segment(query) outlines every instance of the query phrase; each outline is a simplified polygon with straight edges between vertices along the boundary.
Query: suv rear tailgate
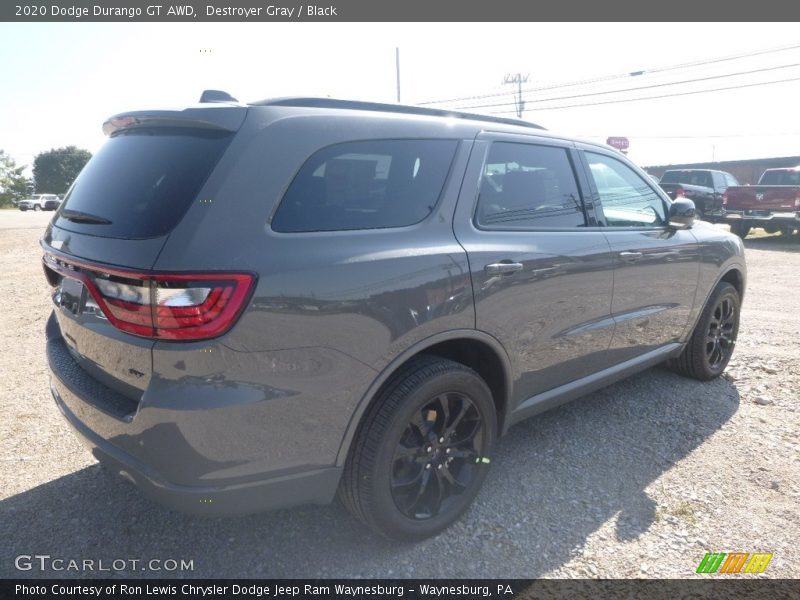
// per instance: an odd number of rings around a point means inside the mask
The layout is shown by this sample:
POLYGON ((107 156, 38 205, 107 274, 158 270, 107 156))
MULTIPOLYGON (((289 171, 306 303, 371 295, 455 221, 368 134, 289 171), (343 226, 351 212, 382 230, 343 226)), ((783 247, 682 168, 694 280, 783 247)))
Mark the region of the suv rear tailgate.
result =
POLYGON ((785 211, 797 210, 797 200, 800 196, 800 187, 788 186, 742 186, 727 188, 725 210, 785 211))
MULTIPOLYGON (((137 403, 151 378, 153 341, 146 333, 148 314, 137 314, 134 302, 147 302, 149 284, 140 278, 151 270, 170 233, 202 191, 208 178, 246 116, 246 107, 212 106, 194 109, 132 113, 111 118, 103 128, 111 137, 79 175, 42 238, 45 274, 53 289, 55 323, 47 328, 53 352, 68 352, 74 362, 92 378, 137 403), (108 313, 115 301, 132 320, 142 319, 142 331, 123 331, 108 313), (118 294, 108 303, 96 301, 99 288, 118 294)), ((57 361, 62 369, 72 368, 65 359, 57 361)))

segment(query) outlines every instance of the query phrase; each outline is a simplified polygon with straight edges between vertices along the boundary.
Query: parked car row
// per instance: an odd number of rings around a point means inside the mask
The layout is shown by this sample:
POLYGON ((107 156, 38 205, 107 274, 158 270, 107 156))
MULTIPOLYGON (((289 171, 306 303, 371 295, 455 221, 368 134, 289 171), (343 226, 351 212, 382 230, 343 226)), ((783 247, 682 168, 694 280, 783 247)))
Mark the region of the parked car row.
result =
POLYGON ((17 208, 22 211, 32 210, 35 211, 46 211, 57 210, 61 203, 62 199, 57 194, 38 194, 22 200, 17 203, 17 208))
POLYGON ((789 236, 800 229, 800 166, 795 167, 766 169, 756 186, 741 186, 734 176, 727 172, 703 169, 679 169, 666 171, 657 183, 673 199, 680 197, 691 199, 695 204, 699 218, 713 222, 723 222, 729 224, 732 232, 744 239, 753 228, 761 227, 768 233, 782 232, 789 236))

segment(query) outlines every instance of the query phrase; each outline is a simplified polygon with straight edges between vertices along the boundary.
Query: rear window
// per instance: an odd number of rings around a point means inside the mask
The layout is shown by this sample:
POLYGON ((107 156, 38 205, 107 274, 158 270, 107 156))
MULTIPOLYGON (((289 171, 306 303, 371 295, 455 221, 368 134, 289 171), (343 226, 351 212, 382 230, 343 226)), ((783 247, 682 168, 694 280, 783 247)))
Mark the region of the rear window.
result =
POLYGON ((339 144, 319 150, 307 160, 289 187, 272 219, 272 229, 278 232, 305 232, 385 228, 407 226, 420 222, 432 212, 438 200, 455 153, 457 140, 375 140, 339 144))
POLYGON ((779 170, 765 172, 758 185, 777 185, 800 186, 800 171, 796 170, 779 170))
POLYGON ((711 177, 711 173, 707 171, 667 171, 660 180, 661 183, 677 183, 701 186, 712 188, 713 184, 711 177))
POLYGON ((97 217, 111 223, 92 223, 71 221, 59 215, 56 225, 68 230, 107 237, 124 238, 150 238, 167 234, 175 227, 194 200, 233 136, 230 132, 212 132, 203 130, 158 128, 154 129, 135 129, 118 133, 108 140, 81 172, 62 204, 62 211, 74 211, 97 217))

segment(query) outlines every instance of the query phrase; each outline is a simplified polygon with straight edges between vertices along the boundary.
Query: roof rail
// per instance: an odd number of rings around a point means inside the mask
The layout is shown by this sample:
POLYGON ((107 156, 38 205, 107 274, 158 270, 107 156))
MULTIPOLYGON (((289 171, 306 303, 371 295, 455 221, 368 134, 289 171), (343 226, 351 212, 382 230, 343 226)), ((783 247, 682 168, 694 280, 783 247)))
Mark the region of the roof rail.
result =
POLYGON ((542 126, 519 119, 497 117, 463 112, 406 105, 344 100, 328 98, 300 97, 288 97, 284 98, 269 99, 251 103, 255 106, 277 106, 323 108, 384 112, 463 119, 517 126, 545 130, 542 126))

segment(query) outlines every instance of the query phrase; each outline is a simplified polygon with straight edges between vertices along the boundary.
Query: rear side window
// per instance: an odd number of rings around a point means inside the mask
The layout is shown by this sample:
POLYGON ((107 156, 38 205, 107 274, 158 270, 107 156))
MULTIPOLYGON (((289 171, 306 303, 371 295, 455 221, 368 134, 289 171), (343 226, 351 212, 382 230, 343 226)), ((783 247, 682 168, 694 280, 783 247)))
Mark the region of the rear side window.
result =
POLYGON ((437 203, 456 150, 457 140, 375 140, 344 143, 325 148, 312 155, 301 168, 289 187, 272 219, 272 229, 278 232, 307 232, 402 227, 420 222, 432 212, 437 203))
POLYGON ((175 227, 191 204, 232 138, 232 134, 200 130, 155 128, 123 131, 110 138, 82 171, 62 204, 62 210, 94 216, 111 223, 69 220, 60 215, 55 225, 69 230, 106 237, 125 238, 150 238, 167 234, 175 227))
POLYGON ((585 226, 586 221, 575 177, 566 149, 528 144, 499 142, 492 145, 484 167, 480 188, 475 222, 479 227, 489 229, 529 229, 568 228, 585 226))
POLYGON ((713 185, 711 173, 707 171, 699 171, 686 170, 682 171, 667 171, 661 179, 661 183, 678 183, 692 185, 702 186, 711 188, 713 185))

